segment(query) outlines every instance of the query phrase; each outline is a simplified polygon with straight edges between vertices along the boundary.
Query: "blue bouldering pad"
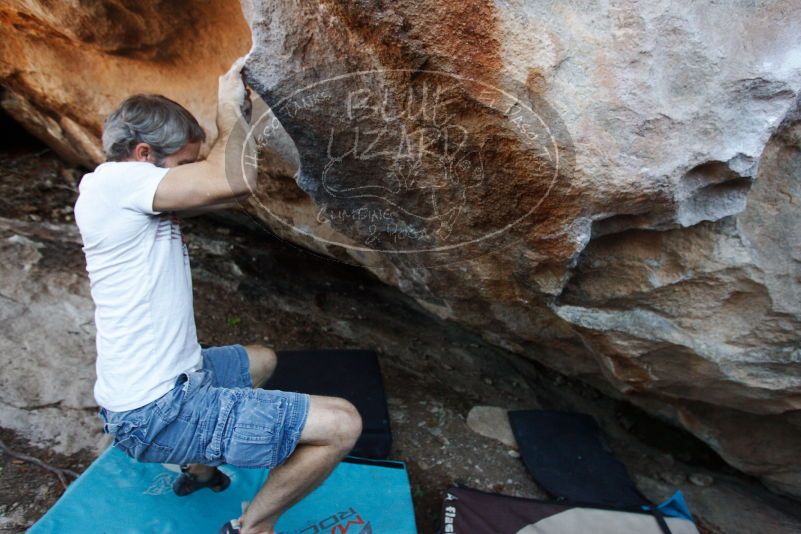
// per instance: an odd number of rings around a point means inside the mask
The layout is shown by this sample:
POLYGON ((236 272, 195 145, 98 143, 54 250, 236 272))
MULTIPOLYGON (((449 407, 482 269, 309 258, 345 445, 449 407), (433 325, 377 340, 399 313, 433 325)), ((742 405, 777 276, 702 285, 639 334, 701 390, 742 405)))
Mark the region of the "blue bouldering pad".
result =
MULTIPOLYGON (((35 534, 46 533, 126 533, 193 534, 216 533, 225 522, 241 515, 242 501, 250 501, 268 477, 269 470, 238 468, 226 465, 219 466, 231 479, 231 485, 219 494, 205 488, 185 497, 177 497, 172 490, 172 483, 179 474, 178 467, 155 463, 140 463, 111 446, 71 485, 56 503, 28 532, 35 534)), ((275 526, 278 533, 287 534, 414 534, 416 529, 408 476, 404 462, 347 457, 335 469, 323 484, 286 512, 275 526)))

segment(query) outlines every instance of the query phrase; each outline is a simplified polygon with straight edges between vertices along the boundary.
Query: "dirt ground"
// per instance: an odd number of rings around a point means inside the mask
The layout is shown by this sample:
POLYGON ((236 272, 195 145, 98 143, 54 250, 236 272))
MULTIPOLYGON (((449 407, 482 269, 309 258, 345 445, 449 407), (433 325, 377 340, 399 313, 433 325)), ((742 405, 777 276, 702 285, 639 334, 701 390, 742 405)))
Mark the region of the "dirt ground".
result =
MULTIPOLYGON (((664 499, 676 489, 683 490, 703 532, 760 532, 757 521, 772 525, 773 532, 801 532, 801 516, 796 503, 767 492, 761 485, 727 467, 712 451, 686 433, 647 416, 624 403, 603 396, 590 387, 514 357, 454 324, 434 319, 398 290, 386 286, 362 269, 332 261, 245 227, 230 227, 213 218, 188 219, 181 225, 188 239, 193 271, 197 325, 201 343, 217 344, 262 342, 279 350, 307 348, 370 348, 378 351, 389 404, 393 434, 392 458, 405 461, 408 467, 419 532, 436 532, 443 493, 455 480, 479 489, 520 496, 544 497, 513 451, 499 442, 473 433, 464 422, 471 406, 486 404, 512 409, 539 408, 574 410, 594 414, 609 435, 611 446, 627 466, 641 490, 652 500, 664 499), (711 476, 711 487, 691 483, 690 475, 711 476)), ((7 143, 0 153, 0 216, 30 221, 72 222, 71 209, 81 171, 69 167, 34 142, 7 143)), ((21 532, 42 515, 64 491, 56 476, 44 469, 0 454, 0 532, 21 532)), ((21 436, 0 427, 0 437, 9 448, 32 455, 52 465, 81 472, 93 459, 89 451, 67 457, 31 445, 21 436)), ((80 263, 81 251, 76 246, 64 254, 63 261, 80 263)))

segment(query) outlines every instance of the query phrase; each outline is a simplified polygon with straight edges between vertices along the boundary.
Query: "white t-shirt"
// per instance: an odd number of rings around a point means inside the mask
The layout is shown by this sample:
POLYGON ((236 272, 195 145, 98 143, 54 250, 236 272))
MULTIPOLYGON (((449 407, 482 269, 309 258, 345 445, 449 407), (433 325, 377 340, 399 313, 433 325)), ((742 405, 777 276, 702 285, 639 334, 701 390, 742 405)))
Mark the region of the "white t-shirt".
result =
POLYGON ((74 213, 83 241, 95 312, 97 357, 94 396, 99 405, 111 411, 125 411, 140 407, 160 397, 173 388, 178 374, 201 368, 202 359, 194 321, 192 283, 187 248, 183 241, 179 225, 170 214, 153 211, 153 200, 157 186, 168 170, 146 162, 105 162, 82 178, 74 213))

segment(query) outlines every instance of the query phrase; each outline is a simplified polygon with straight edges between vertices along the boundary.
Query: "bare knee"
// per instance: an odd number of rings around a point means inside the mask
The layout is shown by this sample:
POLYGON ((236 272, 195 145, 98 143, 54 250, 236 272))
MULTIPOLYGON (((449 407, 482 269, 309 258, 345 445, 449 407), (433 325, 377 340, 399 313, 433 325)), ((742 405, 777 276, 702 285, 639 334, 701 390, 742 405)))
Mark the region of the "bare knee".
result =
POLYGON ((261 344, 254 344, 245 346, 249 361, 249 370, 254 388, 259 386, 272 375, 277 364, 277 357, 274 350, 261 344))
POLYGON ((360 414, 353 404, 343 398, 312 395, 308 416, 300 437, 300 442, 334 447, 339 451, 345 453, 349 452, 355 444, 362 432, 362 420, 360 414))
POLYGON ((344 399, 338 399, 339 401, 336 414, 337 426, 335 446, 346 452, 351 450, 361 435, 362 431, 362 419, 358 411, 353 404, 344 399))

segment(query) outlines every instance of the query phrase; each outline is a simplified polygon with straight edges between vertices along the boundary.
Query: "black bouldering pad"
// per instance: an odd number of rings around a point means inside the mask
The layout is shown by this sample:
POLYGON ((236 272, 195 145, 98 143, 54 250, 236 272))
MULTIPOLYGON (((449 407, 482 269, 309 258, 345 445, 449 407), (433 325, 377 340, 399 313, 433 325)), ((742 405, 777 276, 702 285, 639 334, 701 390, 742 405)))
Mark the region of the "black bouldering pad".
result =
POLYGON ((623 508, 650 505, 649 501, 637 490, 624 465, 616 458, 604 439, 602 431, 594 419, 586 414, 531 410, 509 411, 509 418, 525 466, 535 480, 553 499, 612 506, 623 508))

